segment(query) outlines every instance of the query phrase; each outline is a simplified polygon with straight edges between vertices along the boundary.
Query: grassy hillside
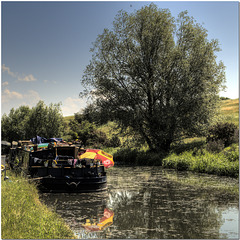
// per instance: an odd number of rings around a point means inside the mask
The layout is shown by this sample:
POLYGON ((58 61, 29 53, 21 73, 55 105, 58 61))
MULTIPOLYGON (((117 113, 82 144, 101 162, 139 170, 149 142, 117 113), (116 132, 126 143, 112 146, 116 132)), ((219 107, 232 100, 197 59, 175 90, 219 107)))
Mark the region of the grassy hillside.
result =
POLYGON ((224 121, 231 122, 237 125, 239 124, 239 99, 230 99, 228 100, 222 100, 221 105, 221 110, 220 112, 224 120, 224 121))

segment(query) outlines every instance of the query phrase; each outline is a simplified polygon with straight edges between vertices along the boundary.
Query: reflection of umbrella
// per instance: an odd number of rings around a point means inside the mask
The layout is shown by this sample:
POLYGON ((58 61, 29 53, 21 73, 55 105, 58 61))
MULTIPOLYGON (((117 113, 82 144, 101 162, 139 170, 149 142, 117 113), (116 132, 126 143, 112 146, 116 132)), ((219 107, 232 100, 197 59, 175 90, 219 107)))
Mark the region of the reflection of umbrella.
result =
POLYGON ((87 219, 85 224, 83 224, 83 226, 86 230, 91 231, 97 231, 102 230, 107 227, 111 225, 113 223, 113 219, 114 213, 113 211, 107 208, 105 208, 104 211, 104 216, 100 219, 99 223, 95 224, 97 223, 91 224, 91 223, 89 219, 87 219))
POLYGON ((81 155, 80 154, 80 159, 88 158, 91 159, 101 160, 101 161, 106 168, 108 168, 112 166, 114 166, 113 156, 109 154, 104 152, 104 151, 97 149, 86 149, 86 152, 81 155))

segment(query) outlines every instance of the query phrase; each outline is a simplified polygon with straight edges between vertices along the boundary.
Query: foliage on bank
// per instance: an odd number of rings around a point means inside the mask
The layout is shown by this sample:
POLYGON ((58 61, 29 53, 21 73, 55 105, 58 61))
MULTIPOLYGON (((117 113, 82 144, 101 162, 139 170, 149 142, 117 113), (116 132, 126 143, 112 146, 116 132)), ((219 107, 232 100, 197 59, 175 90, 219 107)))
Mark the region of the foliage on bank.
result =
POLYGON ((44 205, 40 202, 38 193, 35 185, 29 183, 25 178, 12 175, 8 180, 4 181, 2 177, 1 192, 1 199, 2 203, 1 208, 1 233, 2 239, 65 239, 74 238, 74 235, 70 229, 59 216, 44 205))
POLYGON ((139 151, 135 149, 122 149, 115 153, 114 156, 115 161, 117 164, 138 165, 158 166, 162 166, 165 168, 171 168, 180 171, 184 170, 218 175, 220 176, 239 177, 239 149, 237 144, 234 144, 218 153, 212 153, 203 148, 194 148, 190 150, 179 153, 174 152, 169 154, 165 153, 157 153, 146 151, 139 151))
POLYGON ((180 171, 185 170, 203 173, 214 174, 221 176, 238 177, 239 175, 239 152, 238 154, 239 149, 237 145, 233 145, 230 147, 225 149, 219 153, 211 153, 205 150, 206 149, 196 151, 189 151, 182 153, 178 155, 174 153, 167 157, 162 160, 162 166, 168 168, 172 168, 180 171))

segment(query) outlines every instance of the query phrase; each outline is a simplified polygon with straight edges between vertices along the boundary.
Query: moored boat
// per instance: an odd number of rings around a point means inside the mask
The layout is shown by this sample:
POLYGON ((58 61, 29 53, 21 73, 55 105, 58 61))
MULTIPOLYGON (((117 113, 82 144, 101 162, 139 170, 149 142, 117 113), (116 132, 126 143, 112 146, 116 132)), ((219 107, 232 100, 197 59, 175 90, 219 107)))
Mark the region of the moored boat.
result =
POLYGON ((65 143, 55 142, 36 144, 32 144, 32 142, 26 141, 19 141, 17 147, 10 149, 10 158, 9 165, 13 170, 26 173, 32 180, 36 180, 38 183, 39 189, 44 192, 85 192, 100 191, 107 188, 107 183, 106 168, 114 165, 112 156, 98 149, 83 149, 79 146, 65 143))

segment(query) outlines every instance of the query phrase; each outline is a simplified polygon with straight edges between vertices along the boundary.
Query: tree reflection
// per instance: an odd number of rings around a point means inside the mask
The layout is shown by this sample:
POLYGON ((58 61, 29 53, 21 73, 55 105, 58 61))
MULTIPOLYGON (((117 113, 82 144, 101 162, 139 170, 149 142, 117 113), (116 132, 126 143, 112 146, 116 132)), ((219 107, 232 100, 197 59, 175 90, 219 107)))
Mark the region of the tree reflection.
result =
MULTIPOLYGON (((119 237, 125 238, 126 232, 130 238, 199 238, 220 238, 220 228, 223 223, 221 216, 223 214, 217 209, 221 206, 224 206, 233 200, 233 196, 220 198, 219 192, 211 192, 211 194, 206 190, 198 189, 175 182, 171 181, 153 172, 147 181, 141 182, 136 174, 136 182, 138 182, 137 191, 126 188, 126 190, 121 189, 121 195, 118 191, 114 190, 109 194, 115 215, 114 225, 117 226, 117 230, 122 233, 119 237)), ((133 174, 130 175, 128 180, 125 173, 122 187, 124 187, 124 181, 132 180, 133 174)), ((122 180, 118 178, 118 183, 122 180)))

